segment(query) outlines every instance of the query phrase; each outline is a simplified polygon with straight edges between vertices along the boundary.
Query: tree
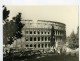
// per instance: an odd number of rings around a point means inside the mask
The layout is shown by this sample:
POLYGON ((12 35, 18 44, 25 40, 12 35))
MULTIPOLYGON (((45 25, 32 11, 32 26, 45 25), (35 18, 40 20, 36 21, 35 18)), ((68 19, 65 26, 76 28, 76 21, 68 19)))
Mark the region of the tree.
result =
POLYGON ((21 13, 17 13, 19 14, 17 16, 13 18, 15 23, 15 27, 16 31, 14 36, 17 38, 17 39, 22 37, 22 33, 21 35, 22 31, 22 29, 24 25, 24 24, 21 23, 22 19, 21 17, 21 13))
POLYGON ((8 32, 9 24, 9 20, 7 19, 9 16, 10 11, 8 10, 7 9, 4 5, 3 7, 3 24, 4 22, 3 27, 3 43, 5 44, 9 43, 6 41, 8 40, 7 38, 8 36, 8 34, 9 30, 8 32))
POLYGON ((3 11, 3 19, 5 22, 8 17, 9 17, 10 11, 8 10, 7 9, 4 5, 3 8, 4 8, 3 11))
POLYGON ((55 35, 54 26, 52 26, 51 33, 51 46, 53 46, 54 48, 55 44, 55 35))
POLYGON ((70 36, 69 47, 72 48, 76 48, 76 40, 77 42, 76 38, 76 34, 73 32, 75 31, 73 31, 70 36))
POLYGON ((21 23, 22 19, 21 17, 21 13, 17 13, 19 14, 15 17, 13 17, 13 19, 9 21, 8 19, 8 21, 6 20, 9 14, 8 12, 9 10, 7 12, 7 8, 4 8, 3 13, 3 19, 5 22, 5 24, 3 26, 3 43, 6 44, 12 44, 12 43, 14 40, 22 37, 22 32, 21 31, 24 25, 24 24, 21 23), (6 15, 6 13, 7 13, 7 14, 6 15))
POLYGON ((17 13, 19 14, 15 17, 12 18, 14 19, 10 21, 10 25, 9 29, 10 27, 9 33, 10 31, 9 38, 8 37, 9 41, 8 43, 11 44, 13 44, 11 43, 15 40, 13 39, 18 39, 22 37, 22 29, 24 25, 24 24, 21 23, 22 19, 21 17, 21 13, 17 13))

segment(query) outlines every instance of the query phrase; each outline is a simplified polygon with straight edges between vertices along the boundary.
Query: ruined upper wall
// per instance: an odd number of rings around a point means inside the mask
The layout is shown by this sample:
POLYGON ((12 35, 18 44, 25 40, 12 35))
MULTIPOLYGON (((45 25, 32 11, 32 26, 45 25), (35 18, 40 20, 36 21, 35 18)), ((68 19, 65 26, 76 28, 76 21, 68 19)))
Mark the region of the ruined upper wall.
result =
POLYGON ((65 30, 66 29, 66 25, 64 23, 52 21, 41 20, 37 20, 37 22, 35 22, 32 20, 26 20, 22 22, 25 24, 24 28, 46 28, 51 29, 53 25, 54 27, 54 29, 65 30))

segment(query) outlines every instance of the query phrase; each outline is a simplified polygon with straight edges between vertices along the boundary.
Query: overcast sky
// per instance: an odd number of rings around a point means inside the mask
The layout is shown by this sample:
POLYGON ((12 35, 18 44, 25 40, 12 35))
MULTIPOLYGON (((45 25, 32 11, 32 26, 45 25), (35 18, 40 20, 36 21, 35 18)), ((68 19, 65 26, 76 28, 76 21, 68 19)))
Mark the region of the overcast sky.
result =
POLYGON ((66 33, 68 37, 71 33, 73 30, 76 34, 77 30, 78 24, 78 6, 7 6, 7 9, 11 11, 10 12, 9 19, 10 19, 15 16, 16 16, 18 12, 21 12, 22 14, 22 18, 26 20, 29 19, 34 21, 39 20, 46 20, 49 21, 47 20, 54 21, 61 22, 65 24, 66 24, 66 33))

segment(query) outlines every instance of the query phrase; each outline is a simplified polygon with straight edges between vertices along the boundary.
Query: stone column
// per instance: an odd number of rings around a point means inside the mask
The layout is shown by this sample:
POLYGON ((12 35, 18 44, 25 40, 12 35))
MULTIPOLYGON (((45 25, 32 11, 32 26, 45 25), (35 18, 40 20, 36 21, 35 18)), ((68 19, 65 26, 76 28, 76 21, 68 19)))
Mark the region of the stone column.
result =
POLYGON ((34 47, 34 44, 32 42, 32 47, 34 47))
POLYGON ((45 48, 45 42, 44 44, 44 50, 45 48))
POLYGON ((36 41, 38 41, 37 37, 36 36, 36 41))
POLYGON ((56 36, 56 32, 55 30, 55 34, 56 36))
POLYGON ((43 41, 45 41, 45 37, 43 37, 43 41))
POLYGON ((47 36, 47 40, 48 42, 48 38, 47 36))
POLYGON ((56 36, 57 34, 57 29, 56 31, 56 36))
POLYGON ((40 47, 38 48, 41 48, 41 44, 40 42, 40 47))
POLYGON ((32 37, 32 41, 34 41, 34 37, 32 37))
POLYGON ((38 48, 38 42, 36 45, 36 48, 38 48))
POLYGON ((48 42, 47 44, 47 49, 48 47, 48 42))
POLYGON ((59 32, 58 30, 58 35, 60 35, 59 32))
POLYGON ((41 38, 40 36, 40 40, 41 42, 41 38))

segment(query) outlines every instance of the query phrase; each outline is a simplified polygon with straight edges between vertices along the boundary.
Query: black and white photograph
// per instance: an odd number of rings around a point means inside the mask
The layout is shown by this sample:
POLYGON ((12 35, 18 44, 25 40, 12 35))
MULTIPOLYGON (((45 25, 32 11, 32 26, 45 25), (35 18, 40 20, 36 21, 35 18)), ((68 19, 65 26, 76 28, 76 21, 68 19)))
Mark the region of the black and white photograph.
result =
POLYGON ((79 61, 79 22, 79 6, 77 5, 40 5, 42 6, 36 5, 4 5, 2 6, 3 28, 3 61, 79 61))

